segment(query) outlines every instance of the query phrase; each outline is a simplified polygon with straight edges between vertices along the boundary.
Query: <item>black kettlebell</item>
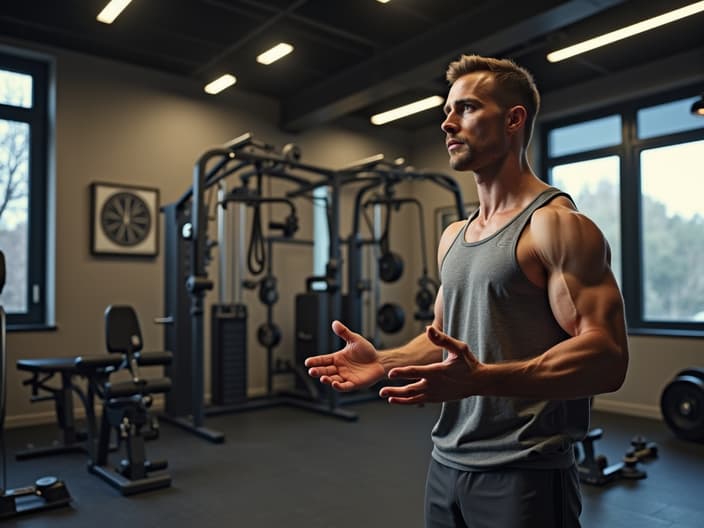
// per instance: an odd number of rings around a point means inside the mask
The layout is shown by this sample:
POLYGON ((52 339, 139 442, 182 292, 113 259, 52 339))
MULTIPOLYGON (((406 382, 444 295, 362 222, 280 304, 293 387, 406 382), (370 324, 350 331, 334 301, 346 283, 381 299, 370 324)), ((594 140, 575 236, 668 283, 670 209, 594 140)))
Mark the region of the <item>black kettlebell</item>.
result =
POLYGON ((380 256, 378 263, 378 268, 380 279, 385 282, 389 283, 397 281, 402 276, 404 265, 403 261, 399 255, 391 251, 386 251, 380 256))

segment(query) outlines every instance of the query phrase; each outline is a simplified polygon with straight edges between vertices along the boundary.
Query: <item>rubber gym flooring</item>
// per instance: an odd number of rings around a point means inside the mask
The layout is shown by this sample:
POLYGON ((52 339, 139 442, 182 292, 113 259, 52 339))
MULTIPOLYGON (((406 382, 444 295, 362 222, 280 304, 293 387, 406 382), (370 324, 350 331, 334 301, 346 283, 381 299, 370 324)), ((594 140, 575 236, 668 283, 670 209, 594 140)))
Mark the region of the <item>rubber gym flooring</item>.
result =
MULTIPOLYGON (((206 426, 226 433, 226 443, 216 446, 162 422, 160 439, 147 443, 148 457, 169 459, 172 487, 125 498, 99 478, 86 472, 84 454, 68 454, 18 461, 11 454, 30 442, 40 445, 57 436, 55 427, 44 426, 9 430, 6 434, 9 488, 24 486, 45 475, 56 475, 65 481, 73 497, 72 507, 5 520, 2 525, 28 528, 137 527, 181 528, 238 527, 249 528, 268 527, 334 528, 421 527, 424 478, 430 450, 429 432, 438 411, 436 405, 419 408, 392 408, 384 402, 370 402, 345 407, 358 413, 358 422, 348 422, 289 407, 278 407, 209 418, 206 426)), ((679 441, 660 421, 593 412, 592 426, 604 428, 604 437, 595 443, 595 453, 607 455, 610 463, 619 461, 636 433, 659 445, 659 458, 641 464, 649 475, 642 481, 615 481, 602 488, 583 486, 584 506, 581 523, 585 527, 629 528, 704 527, 704 445, 679 441)))

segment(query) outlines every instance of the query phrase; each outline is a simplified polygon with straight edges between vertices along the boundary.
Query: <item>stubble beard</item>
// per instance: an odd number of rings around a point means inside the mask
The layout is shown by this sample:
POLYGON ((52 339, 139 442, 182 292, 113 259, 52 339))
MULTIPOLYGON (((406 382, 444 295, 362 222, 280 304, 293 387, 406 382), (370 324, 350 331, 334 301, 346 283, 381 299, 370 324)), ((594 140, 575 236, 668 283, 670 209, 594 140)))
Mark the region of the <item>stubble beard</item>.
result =
POLYGON ((473 159, 471 147, 465 143, 461 151, 455 154, 450 154, 449 164, 452 169, 458 171, 464 171, 471 170, 472 159, 473 159))

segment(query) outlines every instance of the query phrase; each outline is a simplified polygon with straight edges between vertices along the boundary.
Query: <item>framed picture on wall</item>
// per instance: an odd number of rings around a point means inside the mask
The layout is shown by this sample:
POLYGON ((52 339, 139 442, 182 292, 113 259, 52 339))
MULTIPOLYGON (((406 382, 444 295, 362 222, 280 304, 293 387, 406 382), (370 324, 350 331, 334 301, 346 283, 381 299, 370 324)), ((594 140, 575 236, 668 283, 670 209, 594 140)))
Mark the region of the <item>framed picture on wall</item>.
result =
MULTIPOLYGON (((437 208, 435 212, 436 234, 436 248, 438 247, 441 236, 446 227, 455 221, 459 220, 456 206, 448 206, 446 207, 437 208)), ((478 202, 464 203, 464 205, 466 216, 465 218, 470 216, 479 206, 478 202)))
POLYGON ((90 185, 91 205, 91 242, 90 249, 92 254, 100 255, 152 257, 158 255, 158 231, 159 193, 158 189, 130 185, 95 182, 90 185))

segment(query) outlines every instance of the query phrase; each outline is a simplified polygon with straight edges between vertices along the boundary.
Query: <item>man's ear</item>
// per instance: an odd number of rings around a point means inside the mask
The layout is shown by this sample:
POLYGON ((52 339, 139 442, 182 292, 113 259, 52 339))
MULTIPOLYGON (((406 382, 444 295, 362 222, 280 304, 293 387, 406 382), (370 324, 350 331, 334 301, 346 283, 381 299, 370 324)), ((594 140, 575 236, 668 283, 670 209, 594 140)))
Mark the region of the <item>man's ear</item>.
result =
POLYGON ((527 118, 527 111, 525 107, 521 105, 517 105, 510 108, 507 113, 506 123, 507 131, 512 134, 517 133, 525 125, 527 118))

